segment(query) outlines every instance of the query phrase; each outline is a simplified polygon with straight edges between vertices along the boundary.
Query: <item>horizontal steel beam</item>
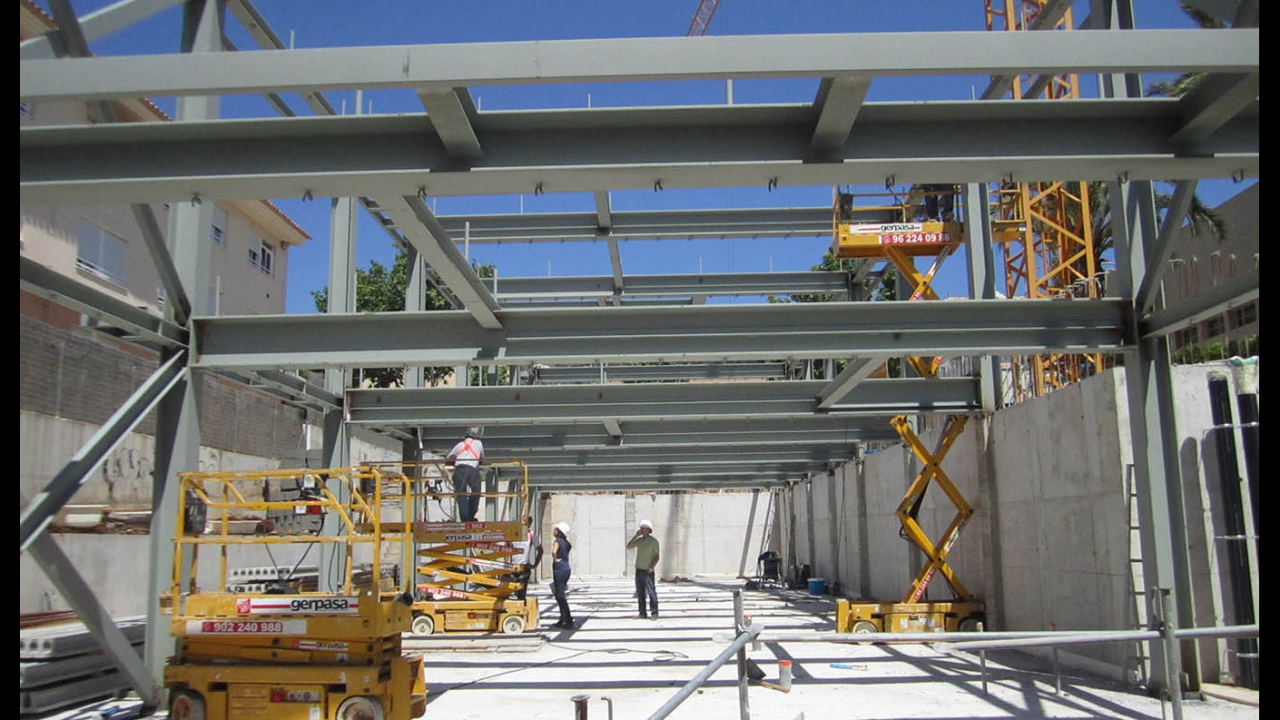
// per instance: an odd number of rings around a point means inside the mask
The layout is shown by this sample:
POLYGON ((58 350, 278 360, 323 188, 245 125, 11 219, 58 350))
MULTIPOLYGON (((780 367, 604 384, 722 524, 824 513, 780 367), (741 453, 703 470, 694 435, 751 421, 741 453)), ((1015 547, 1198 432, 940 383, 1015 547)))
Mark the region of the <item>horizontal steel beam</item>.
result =
POLYGON ((1170 306, 1146 316, 1140 324, 1142 337, 1166 335, 1222 313, 1231 307, 1247 303, 1258 298, 1260 293, 1260 268, 1254 267, 1226 280, 1220 284, 1196 295, 1177 302, 1170 306))
POLYGON ((1256 103, 1190 147, 1170 141, 1171 128, 1181 123, 1181 104, 1171 98, 1135 100, 942 102, 865 104, 849 139, 832 162, 804 163, 815 112, 809 105, 560 110, 481 114, 475 124, 485 157, 461 167, 420 115, 315 117, 20 128, 20 201, 34 203, 97 204, 249 198, 515 194, 534 192, 587 192, 602 188, 631 189, 707 187, 826 186, 838 184, 881 184, 892 175, 899 182, 970 182, 1055 177, 1108 181, 1125 172, 1132 179, 1256 176, 1259 171, 1259 111, 1256 103))
MULTIPOLYGON (((410 426, 443 425, 487 425, 544 421, 660 420, 669 418, 702 419, 756 417, 803 417, 818 411, 817 395, 828 384, 824 381, 765 382, 665 383, 512 387, 355 389, 347 391, 347 418, 350 423, 410 426)), ((968 378, 940 379, 892 379, 864 380, 829 412, 887 416, 903 412, 964 412, 977 408, 976 381, 968 378)))
POLYGON ((537 484, 531 481, 531 487, 537 492, 564 492, 573 493, 596 492, 657 492, 676 491, 703 492, 723 490, 771 489, 786 486, 786 477, 778 477, 773 479, 755 480, 742 480, 731 478, 719 478, 709 482, 675 480, 649 481, 641 479, 620 479, 612 481, 603 481, 593 484, 559 483, 552 481, 548 484, 537 484))
POLYGON ((533 383, 540 384, 592 383, 611 382, 704 379, 782 379, 787 377, 786 365, 782 363, 757 363, 713 363, 691 364, 558 367, 546 367, 536 366, 533 370, 533 383))
MULTIPOLYGON (((808 445, 838 445, 861 441, 895 441, 900 437, 884 419, 844 415, 822 414, 793 418, 754 417, 712 420, 623 421, 619 423, 622 433, 621 444, 630 448, 658 447, 662 448, 752 446, 769 444, 808 445)), ((494 449, 490 453, 517 456, 528 450, 551 449, 589 449, 618 446, 620 442, 600 424, 589 421, 581 423, 504 424, 486 427, 483 440, 494 449)), ((425 426, 418 429, 424 448, 437 450, 442 456, 461 436, 464 426, 425 426)))
POLYGON ((661 308, 507 309, 496 312, 503 330, 482 330, 465 311, 370 313, 342 315, 232 316, 194 318, 195 366, 210 369, 272 369, 377 367, 412 365, 499 364, 766 360, 792 357, 837 358, 874 354, 1017 354, 1047 350, 1079 352, 1121 352, 1127 347, 1124 300, 1012 300, 917 302, 851 302, 697 306, 661 308))
POLYGON ((29 60, 20 62, 20 95, 22 100, 105 99, 125 97, 280 93, 333 89, 422 89, 489 85, 710 79, 863 76, 869 77, 1049 73, 1234 72, 1257 71, 1260 56, 1258 31, 1130 30, 1119 32, 1067 33, 1019 33, 939 32, 773 35, 688 38, 626 38, 303 49, 220 54, 207 59, 178 54, 57 60, 29 60))
MULTIPOLYGON (((537 484, 546 484, 553 482, 564 484, 576 483, 589 485, 605 481, 628 480, 645 480, 653 482, 664 480, 682 480, 702 482, 713 485, 731 481, 735 482, 769 480, 785 477, 799 480, 808 473, 825 471, 828 464, 819 462, 807 463, 724 463, 717 465, 682 465, 677 463, 636 465, 624 467, 596 468, 592 467, 554 468, 537 473, 537 484)), ((530 481, 535 482, 534 474, 531 470, 530 481)))
MULTIPOLYGON (((849 273, 830 272, 757 272, 657 275, 625 275, 622 296, 668 296, 702 294, 712 296, 744 295, 823 294, 845 293, 849 291, 849 273)), ((581 298, 611 298, 614 294, 614 280, 612 276, 568 276, 564 277, 512 277, 486 281, 486 285, 497 290, 494 295, 497 299, 570 297, 581 298)))
POLYGON ((654 447, 636 448, 625 446, 604 449, 568 451, 558 450, 524 451, 520 458, 528 467, 541 469, 589 466, 593 468, 667 464, 684 466, 705 465, 720 465, 728 463, 822 463, 835 461, 844 462, 854 458, 851 444, 843 448, 811 445, 790 447, 782 445, 752 448, 741 447, 671 448, 654 447))
POLYGON ((24 290, 163 347, 185 347, 188 339, 187 330, 148 312, 50 269, 25 257, 20 257, 20 288, 24 290))
MULTIPOLYGON (((438 221, 457 239, 467 234, 471 244, 488 244, 546 242, 651 239, 710 239, 776 237, 830 237, 832 232, 832 208, 825 206, 808 208, 764 208, 642 211, 611 211, 602 217, 598 212, 509 214, 491 215, 438 215, 438 221), (608 219, 609 225, 598 225, 603 219, 608 219)), ((855 209, 853 222, 872 223, 891 222, 900 216, 891 209, 855 209)))

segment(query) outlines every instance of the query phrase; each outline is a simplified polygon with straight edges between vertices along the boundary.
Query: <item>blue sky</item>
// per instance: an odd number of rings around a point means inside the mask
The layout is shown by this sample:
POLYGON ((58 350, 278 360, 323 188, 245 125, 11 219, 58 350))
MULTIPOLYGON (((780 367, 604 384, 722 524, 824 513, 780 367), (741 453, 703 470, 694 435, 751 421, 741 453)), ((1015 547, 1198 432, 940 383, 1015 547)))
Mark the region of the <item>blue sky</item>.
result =
MULTIPOLYGON (((299 48, 552 39, 684 36, 699 2, 695 0, 594 1, 590 0, 310 0, 258 0, 255 5, 282 40, 299 48)), ((983 31, 984 17, 982 0, 902 0, 892 3, 845 0, 722 0, 709 28, 708 35, 851 32, 983 31)), ((715 241, 629 241, 619 244, 624 274, 806 270, 819 261, 830 239, 760 239, 715 241)), ((481 110, 652 105, 720 104, 726 101, 725 84, 717 80, 671 83, 538 85, 476 88, 472 92, 481 110)), ((606 242, 471 246, 471 258, 498 266, 499 277, 612 274, 606 242)), ((614 210, 830 205, 830 187, 782 187, 771 193, 761 188, 613 192, 614 210)), ((287 312, 315 312, 309 292, 325 286, 328 260, 329 202, 281 198, 274 201, 314 238, 289 253, 287 312)), ((431 198, 436 213, 591 211, 595 206, 590 193, 509 196, 431 198)), ((181 11, 175 7, 90 45, 98 55, 169 53, 179 50, 181 11)), ((986 86, 987 76, 876 79, 866 101, 967 100, 986 86)), ((815 80, 737 80, 733 82, 735 104, 812 102, 819 82, 815 80)), ((1135 12, 1139 28, 1193 28, 1174 0, 1135 0, 1135 12)), ((357 264, 365 268, 372 259, 389 265, 395 254, 390 239, 362 212, 358 228, 357 264)), ((364 103, 375 113, 422 112, 422 106, 410 91, 364 92, 364 103)), ((257 96, 223 97, 221 111, 223 118, 276 116, 265 100, 257 96)), ((968 294, 963 258, 950 259, 934 285, 942 297, 968 294)), ((1226 181, 1202 181, 1200 197, 1213 206, 1247 187, 1226 181)), ((239 49, 256 46, 228 12, 227 35, 239 49)), ((355 93, 325 92, 334 107, 354 113, 355 93)), ((109 4, 111 0, 71 0, 80 16, 109 4)), ((295 94, 284 97, 300 116, 311 113, 295 94)), ((1081 77, 1083 95, 1096 96, 1091 77, 1081 77)), ((1088 1, 1076 2, 1077 22, 1088 12, 1088 1)), ((151 99, 174 115, 172 98, 151 99)))

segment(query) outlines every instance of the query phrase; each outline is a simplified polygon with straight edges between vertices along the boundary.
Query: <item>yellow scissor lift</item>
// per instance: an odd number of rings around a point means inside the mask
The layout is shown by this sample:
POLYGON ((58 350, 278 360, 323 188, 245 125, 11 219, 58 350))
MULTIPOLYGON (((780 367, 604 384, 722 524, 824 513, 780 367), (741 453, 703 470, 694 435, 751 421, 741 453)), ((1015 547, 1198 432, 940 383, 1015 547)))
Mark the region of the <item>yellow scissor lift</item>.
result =
MULTIPOLYGON (((924 466, 909 488, 896 513, 902 525, 901 534, 923 551, 930 562, 918 574, 902 601, 894 602, 852 602, 844 598, 837 601, 837 631, 861 633, 976 630, 986 610, 966 589, 945 560, 973 510, 939 466, 966 423, 965 415, 950 416, 937 446, 931 453, 921 442, 903 416, 893 417, 891 424, 924 466), (930 481, 934 480, 959 511, 938 544, 932 542, 915 519, 930 481), (940 571, 956 595, 953 601, 920 601, 931 580, 940 571)), ((937 220, 915 221, 918 204, 929 192, 916 185, 908 194, 906 200, 896 205, 865 207, 871 210, 887 210, 899 213, 900 223, 855 223, 851 221, 854 195, 837 191, 833 216, 833 253, 837 258, 888 259, 914 289, 908 300, 939 300, 930 284, 943 262, 965 240, 963 223, 937 220), (935 256, 931 269, 922 275, 915 266, 914 257, 935 256)), ((908 361, 920 377, 936 377, 942 358, 909 357, 908 361)))
POLYGON ((917 437, 903 415, 892 418, 891 423, 923 465, 895 513, 902 525, 904 535, 925 553, 929 561, 917 575, 903 600, 895 602, 855 602, 845 599, 837 600, 837 631, 859 633, 886 632, 973 631, 984 619, 985 605, 975 601, 946 560, 960 533, 974 511, 940 467, 941 462, 964 428, 967 418, 963 415, 951 415, 935 448, 931 453, 917 437), (932 542, 916 520, 922 500, 931 480, 935 482, 957 508, 957 513, 938 543, 932 542), (930 582, 940 572, 956 594, 952 601, 920 601, 930 582))
MULTIPOLYGON (((522 552, 513 543, 527 539, 528 527, 523 523, 529 511, 528 470, 524 463, 517 460, 485 461, 485 467, 495 472, 514 473, 510 492, 477 492, 478 497, 503 499, 505 508, 498 511, 499 516, 517 516, 517 520, 489 520, 476 522, 426 521, 415 518, 413 529, 417 575, 422 579, 414 583, 419 599, 413 603, 412 631, 419 635, 459 632, 497 632, 517 634, 537 625, 539 610, 536 598, 517 599, 512 596, 525 592, 527 582, 519 579, 522 569, 517 556, 522 552)), ((452 483, 452 468, 441 460, 401 464, 407 473, 428 480, 452 483)), ((458 499, 463 493, 428 490, 419 496, 427 500, 458 499)))
POLYGON ((405 476, 366 466, 357 468, 280 470, 260 472, 201 472, 180 474, 178 518, 186 518, 188 502, 206 505, 215 531, 207 534, 202 520, 195 528, 180 520, 176 535, 172 587, 160 602, 168 613, 178 649, 164 670, 164 685, 170 692, 170 717, 177 720, 407 720, 425 712, 426 694, 421 656, 403 654, 400 635, 411 626, 408 572, 399 571, 399 580, 381 581, 383 547, 398 544, 403 558, 410 558, 410 534, 392 530, 381 520, 385 510, 408 518, 410 484, 405 476), (338 592, 303 591, 283 578, 269 593, 228 592, 228 548, 236 547, 240 559, 249 547, 308 543, 330 543, 345 547, 345 574, 338 592), (253 516, 268 511, 304 512, 314 506, 337 516, 341 535, 290 534, 240 535, 228 532, 234 515, 253 516), (211 591, 198 588, 195 575, 202 546, 220 546, 218 588, 211 591), (269 485, 303 483, 316 490, 296 500, 264 501, 269 485), (367 584, 353 582, 353 564, 359 546, 369 547, 373 567, 367 584), (183 564, 190 558, 189 578, 184 582, 183 564))

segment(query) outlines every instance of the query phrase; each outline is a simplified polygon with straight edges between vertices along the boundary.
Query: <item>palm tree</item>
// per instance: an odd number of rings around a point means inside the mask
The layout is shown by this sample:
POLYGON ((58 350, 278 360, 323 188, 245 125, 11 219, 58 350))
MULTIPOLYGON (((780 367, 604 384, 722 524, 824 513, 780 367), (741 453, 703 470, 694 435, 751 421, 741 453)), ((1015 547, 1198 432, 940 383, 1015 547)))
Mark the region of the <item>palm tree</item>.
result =
MULTIPOLYGON (((1097 181, 1089 183, 1088 191, 1093 240, 1094 266, 1101 269, 1103 254, 1114 248, 1114 236, 1111 220, 1111 209, 1108 191, 1108 183, 1097 181)), ((1221 215, 1206 205, 1198 196, 1193 195, 1188 213, 1192 221, 1190 228, 1192 237, 1205 230, 1212 237, 1221 242, 1227 238, 1227 226, 1221 215)), ((1153 194, 1157 212, 1167 211, 1172 201, 1172 195, 1158 191, 1153 194)))

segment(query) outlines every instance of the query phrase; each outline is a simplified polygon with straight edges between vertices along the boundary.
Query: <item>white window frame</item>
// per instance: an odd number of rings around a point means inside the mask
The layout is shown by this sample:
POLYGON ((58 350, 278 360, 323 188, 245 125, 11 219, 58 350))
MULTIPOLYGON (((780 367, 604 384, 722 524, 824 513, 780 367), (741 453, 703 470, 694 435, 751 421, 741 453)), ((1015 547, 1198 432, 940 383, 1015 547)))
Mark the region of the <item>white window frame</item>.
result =
POLYGON ((81 217, 77 233, 77 252, 76 259, 77 267, 121 286, 125 286, 125 257, 128 243, 122 238, 103 229, 94 223, 81 217), (110 240, 119 243, 120 254, 118 272, 109 266, 104 258, 105 240, 110 240), (95 232, 92 257, 88 257, 84 245, 84 235, 86 228, 95 232))
POLYGON ((216 244, 225 246, 226 240, 225 236, 227 221, 227 215, 226 211, 216 207, 214 211, 213 222, 211 225, 211 240, 216 244))
POLYGON ((263 240, 260 245, 260 254, 259 267, 263 272, 269 276, 274 276, 274 261, 275 249, 263 240))

